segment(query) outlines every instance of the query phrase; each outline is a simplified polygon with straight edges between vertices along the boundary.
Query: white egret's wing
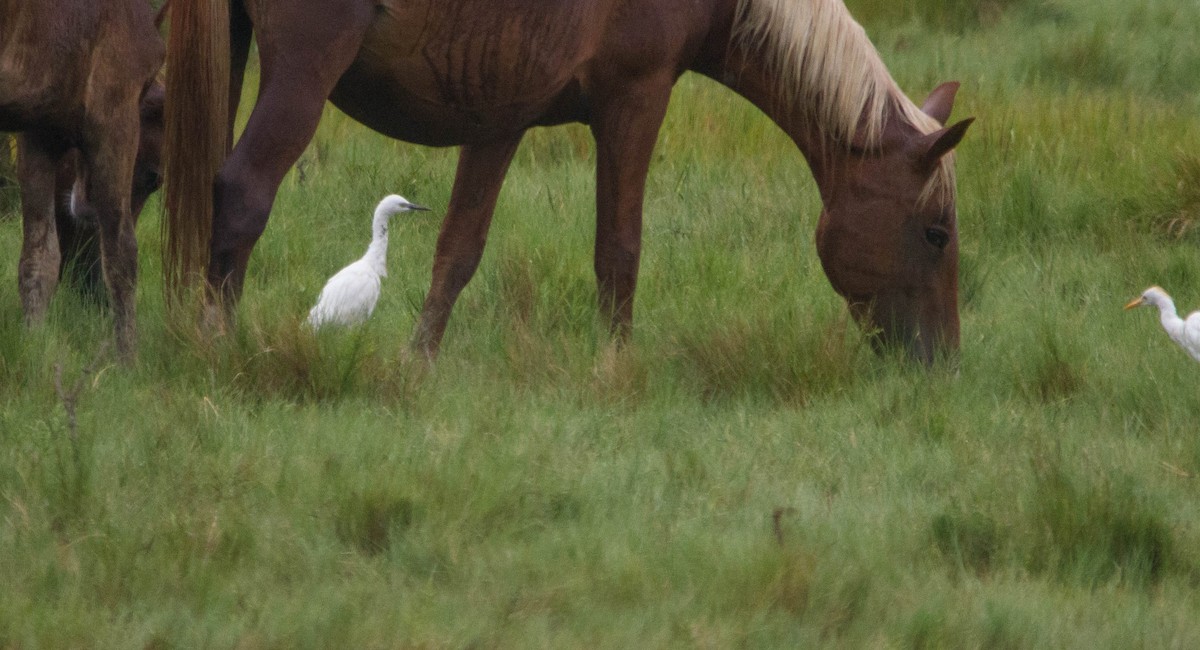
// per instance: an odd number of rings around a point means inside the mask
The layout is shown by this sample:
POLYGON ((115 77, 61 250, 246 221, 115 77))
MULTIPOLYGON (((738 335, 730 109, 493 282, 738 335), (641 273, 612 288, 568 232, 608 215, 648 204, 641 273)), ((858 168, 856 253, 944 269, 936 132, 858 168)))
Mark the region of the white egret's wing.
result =
POLYGON ((327 324, 354 325, 365 321, 371 314, 380 295, 380 279, 365 262, 359 261, 348 266, 337 273, 327 282, 309 316, 309 321, 315 328, 327 324))

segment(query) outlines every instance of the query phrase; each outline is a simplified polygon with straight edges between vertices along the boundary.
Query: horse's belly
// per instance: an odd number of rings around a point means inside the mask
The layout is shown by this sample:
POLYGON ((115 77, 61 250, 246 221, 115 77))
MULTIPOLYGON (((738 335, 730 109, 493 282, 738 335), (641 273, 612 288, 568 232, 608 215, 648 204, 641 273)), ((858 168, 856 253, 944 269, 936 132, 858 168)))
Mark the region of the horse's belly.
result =
POLYGON ((429 145, 454 145, 515 133, 533 124, 580 119, 585 111, 576 76, 599 40, 603 18, 602 3, 576 2, 542 6, 539 11, 500 12, 484 10, 496 0, 459 0, 454 11, 431 12, 419 2, 387 2, 365 38, 357 58, 330 97, 337 106, 363 123, 392 137, 429 145))
POLYGON ((583 119, 584 109, 573 84, 549 90, 544 96, 501 104, 466 104, 423 95, 401 79, 357 74, 352 68, 341 80, 330 98, 337 107, 356 120, 381 133, 400 140, 431 146, 453 146, 497 139, 518 133, 535 124, 551 124, 583 119))
POLYGON ((0 131, 22 131, 38 125, 51 125, 57 120, 61 102, 52 78, 45 75, 26 73, 9 74, 10 70, 5 69, 2 61, 0 61, 0 131))
POLYGON ((29 57, 14 51, 13 47, 0 47, 0 131, 9 131, 22 130, 44 113, 47 106, 54 97, 54 79, 45 66, 35 66, 30 64, 29 57))

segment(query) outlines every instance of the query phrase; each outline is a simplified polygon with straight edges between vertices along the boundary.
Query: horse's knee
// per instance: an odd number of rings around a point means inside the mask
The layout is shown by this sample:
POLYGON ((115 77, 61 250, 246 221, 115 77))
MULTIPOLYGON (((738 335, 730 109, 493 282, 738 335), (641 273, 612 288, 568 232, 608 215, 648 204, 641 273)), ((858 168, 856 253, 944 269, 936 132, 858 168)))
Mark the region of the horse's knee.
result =
MULTIPOLYGON (((115 273, 132 276, 136 275, 137 255, 137 244, 133 225, 127 212, 119 201, 98 201, 93 207, 99 234, 99 248, 102 252, 101 261, 107 275, 111 276, 115 273)), ((116 278, 110 277, 110 282, 116 278)))
POLYGON ((234 251, 252 248, 264 232, 274 198, 273 190, 265 190, 247 181, 245 175, 222 171, 217 177, 214 187, 215 202, 212 235, 212 248, 214 253, 226 254, 234 251))
POLYGON ((442 278, 445 286, 449 290, 456 296, 466 286, 477 270, 482 257, 481 251, 466 251, 452 257, 443 258, 438 260, 440 268, 434 272, 442 278))
POLYGON ((247 175, 222 169, 216 180, 214 188, 214 211, 211 235, 208 280, 210 287, 219 290, 229 308, 239 299, 250 255, 256 243, 263 233, 273 203, 275 186, 247 180, 247 175))

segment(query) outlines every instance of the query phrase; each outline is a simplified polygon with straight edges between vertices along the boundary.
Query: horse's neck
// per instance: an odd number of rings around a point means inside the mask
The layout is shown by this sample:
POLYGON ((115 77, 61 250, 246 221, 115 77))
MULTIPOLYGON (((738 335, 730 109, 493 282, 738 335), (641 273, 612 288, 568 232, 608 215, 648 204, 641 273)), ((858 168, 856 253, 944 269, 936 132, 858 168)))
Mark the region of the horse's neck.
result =
POLYGON ((766 72, 770 68, 760 58, 747 54, 744 48, 734 47, 726 58, 720 71, 712 76, 718 81, 751 102, 777 124, 793 141, 805 157, 818 185, 823 191, 827 180, 847 159, 849 155, 847 148, 831 139, 829 128, 812 120, 811 111, 806 111, 795 102, 784 98, 787 93, 781 93, 777 84, 766 72))

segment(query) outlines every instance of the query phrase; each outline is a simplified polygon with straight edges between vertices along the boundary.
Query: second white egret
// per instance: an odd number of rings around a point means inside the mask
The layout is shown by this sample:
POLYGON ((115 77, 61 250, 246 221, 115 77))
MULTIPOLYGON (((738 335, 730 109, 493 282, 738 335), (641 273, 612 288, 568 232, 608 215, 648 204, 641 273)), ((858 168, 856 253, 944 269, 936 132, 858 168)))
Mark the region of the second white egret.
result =
POLYGON ((1158 308, 1162 326, 1170 338, 1196 360, 1200 362, 1200 311, 1191 312, 1185 319, 1178 316, 1174 302, 1170 296, 1160 287, 1152 286, 1126 305, 1126 310, 1141 306, 1153 306, 1158 308))
POLYGON ((392 194, 386 197, 376 207, 373 218, 373 237, 364 256, 341 270, 331 277, 322 290, 315 305, 310 311, 308 321, 314 329, 331 324, 347 326, 359 324, 365 321, 373 311, 381 292, 381 278, 387 276, 386 255, 388 243, 388 226, 390 217, 398 213, 416 210, 424 211, 429 209, 410 202, 402 196, 392 194))

